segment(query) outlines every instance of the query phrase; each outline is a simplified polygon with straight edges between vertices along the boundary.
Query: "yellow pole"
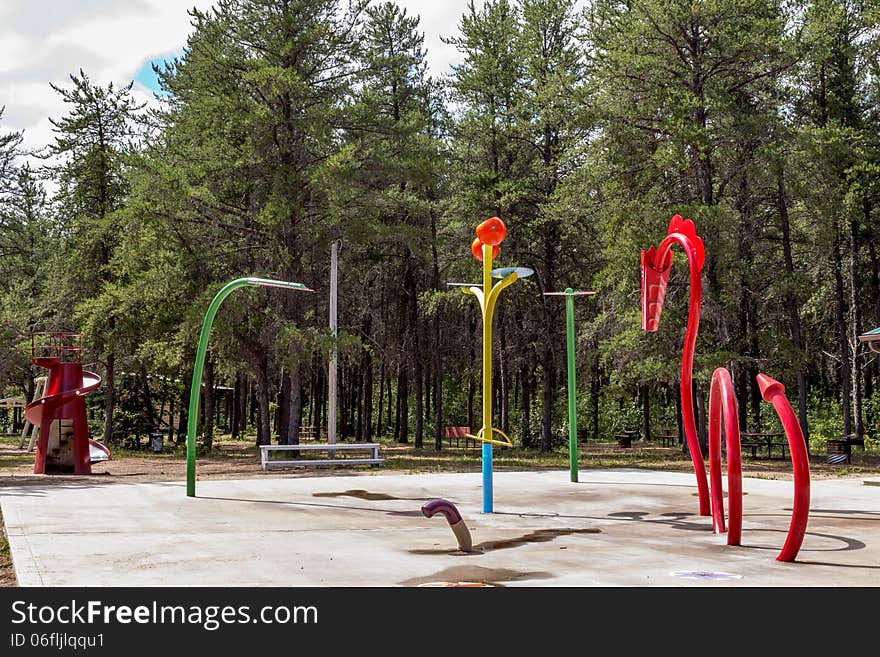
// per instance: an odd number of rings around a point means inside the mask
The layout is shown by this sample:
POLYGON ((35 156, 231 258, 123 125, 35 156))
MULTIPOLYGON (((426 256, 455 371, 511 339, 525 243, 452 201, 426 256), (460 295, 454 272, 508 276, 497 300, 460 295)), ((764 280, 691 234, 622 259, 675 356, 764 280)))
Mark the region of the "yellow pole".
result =
POLYGON ((509 438, 502 432, 493 428, 492 423, 492 328, 495 304, 501 291, 517 280, 518 274, 513 271, 493 286, 491 277, 492 263, 492 245, 483 244, 483 272, 482 291, 474 287, 464 289, 465 293, 473 294, 480 304, 483 322, 482 376, 483 388, 483 418, 482 427, 475 437, 482 441, 483 507, 484 512, 489 513, 493 512, 492 489, 492 445, 512 446, 509 438), (501 434, 503 441, 494 439, 495 432, 501 434))
POLYGON ((493 513, 493 445, 484 439, 492 439, 492 319, 494 305, 491 301, 491 284, 492 246, 485 243, 482 247, 483 253, 483 293, 482 304, 483 326, 483 370, 482 374, 483 390, 483 418, 481 434, 483 439, 482 448, 483 513, 493 513))

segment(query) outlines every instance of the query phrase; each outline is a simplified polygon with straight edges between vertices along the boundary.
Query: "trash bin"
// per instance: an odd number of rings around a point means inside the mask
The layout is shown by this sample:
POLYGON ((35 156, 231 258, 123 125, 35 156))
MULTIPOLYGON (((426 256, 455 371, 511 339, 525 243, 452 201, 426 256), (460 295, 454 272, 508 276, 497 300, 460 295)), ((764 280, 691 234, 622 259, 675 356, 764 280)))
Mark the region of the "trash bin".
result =
POLYGON ((839 440, 829 439, 827 442, 827 462, 830 464, 850 464, 851 454, 850 444, 848 440, 839 440))
POLYGON ((162 431, 155 431, 150 433, 150 445, 152 452, 156 453, 160 453, 163 451, 163 447, 164 435, 162 431))

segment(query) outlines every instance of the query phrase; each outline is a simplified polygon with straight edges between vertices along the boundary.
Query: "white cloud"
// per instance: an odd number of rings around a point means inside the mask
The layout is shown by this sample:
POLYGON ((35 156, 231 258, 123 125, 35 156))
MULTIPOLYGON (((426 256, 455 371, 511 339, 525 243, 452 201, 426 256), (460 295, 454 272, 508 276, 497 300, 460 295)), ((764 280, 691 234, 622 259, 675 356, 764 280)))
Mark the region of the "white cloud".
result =
MULTIPOLYGON (((214 0, 1 0, 0 5, 0 106, 6 106, 0 131, 25 130, 25 147, 32 149, 42 148, 54 140, 49 117, 58 119, 67 112, 60 96, 50 88, 49 82, 65 87, 69 82, 69 75, 83 69, 95 84, 127 84, 147 60, 180 50, 192 29, 187 10, 194 7, 204 11, 214 4, 214 0)), ((442 43, 440 37, 454 35, 461 15, 467 7, 467 0, 396 0, 411 15, 421 15, 420 29, 424 32, 431 74, 438 76, 449 72, 449 66, 460 59, 455 48, 442 43)), ((137 98, 151 98, 150 92, 140 84, 135 84, 137 98)))
MULTIPOLYGON (((67 111, 59 95, 50 88, 50 82, 62 86, 69 84, 69 75, 83 69, 96 84, 127 84, 147 59, 179 49, 185 42, 191 28, 187 9, 194 7, 205 10, 213 4, 213 0, 4 0, 0 6, 0 106, 6 106, 0 131, 25 130, 25 148, 38 149, 52 142, 53 136, 49 117, 60 118, 67 111)), ((150 97, 142 87, 138 96, 150 97)))
MULTIPOLYGON (((430 74, 436 77, 448 74, 452 65, 460 62, 461 58, 456 48, 442 42, 441 37, 451 37, 456 35, 461 17, 467 9, 468 0, 396 0, 396 4, 406 9, 408 15, 420 15, 420 30, 424 33, 430 74)), ((480 9, 484 0, 475 0, 475 6, 480 9)))

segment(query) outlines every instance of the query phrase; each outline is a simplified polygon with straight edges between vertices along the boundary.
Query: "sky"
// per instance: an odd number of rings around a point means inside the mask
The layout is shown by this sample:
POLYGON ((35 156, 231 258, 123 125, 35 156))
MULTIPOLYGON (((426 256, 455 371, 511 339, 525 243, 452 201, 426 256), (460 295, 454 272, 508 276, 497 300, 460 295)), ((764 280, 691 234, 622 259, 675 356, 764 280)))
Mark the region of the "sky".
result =
MULTIPOLYGON (((105 86, 111 81, 120 86, 134 80, 133 95, 140 101, 152 101, 156 83, 149 63, 172 58, 181 52, 192 27, 186 11, 193 7, 206 11, 215 0, 1 0, 0 5, 0 107, 6 106, 0 125, 0 134, 24 130, 24 148, 40 149, 54 140, 49 117, 58 119, 65 115, 66 108, 59 95, 49 85, 69 86, 69 75, 83 69, 94 84, 105 86)), ((424 33, 430 73, 437 76, 446 73, 459 59, 457 49, 441 42, 441 36, 453 36, 468 0, 395 0, 410 15, 421 15, 420 30, 424 33)))

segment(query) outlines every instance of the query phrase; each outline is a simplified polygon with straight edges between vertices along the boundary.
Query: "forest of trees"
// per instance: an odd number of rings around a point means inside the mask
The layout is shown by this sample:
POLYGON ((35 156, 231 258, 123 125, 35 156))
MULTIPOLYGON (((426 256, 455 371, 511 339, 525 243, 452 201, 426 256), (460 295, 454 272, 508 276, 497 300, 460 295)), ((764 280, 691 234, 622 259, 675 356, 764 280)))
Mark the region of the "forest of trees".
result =
POLYGON ((75 69, 65 85, 52 85, 68 112, 52 119, 55 141, 34 155, 23 152, 23 135, 0 127, 0 396, 31 396, 38 369, 30 364, 31 332, 69 330, 82 333, 84 360, 104 378, 100 391, 88 396, 94 432, 106 442, 160 426, 172 409, 171 436, 180 441, 199 328, 210 299, 227 281, 250 275, 305 283, 314 295, 262 288, 237 291, 216 318, 206 370, 201 441, 210 447, 221 385, 233 437, 256 436, 256 442, 295 442, 302 425, 326 426, 330 249, 339 242, 339 437, 388 440, 439 449, 444 425, 479 425, 481 328, 478 305, 446 282, 478 280, 480 264, 469 253, 477 222, 499 215, 509 228, 497 263, 530 267, 536 274, 506 290, 496 309, 494 351, 497 425, 522 447, 549 450, 565 427, 565 303, 541 293, 570 287, 597 291, 576 302, 579 423, 592 439, 643 426, 675 427, 681 340, 687 311, 687 265, 678 253, 660 331, 649 334, 640 329, 639 250, 660 242, 673 213, 692 218, 706 245, 702 324, 696 351, 696 391, 705 397, 711 372, 720 365, 732 369, 742 425, 752 432, 772 426, 754 379, 759 370, 783 382, 813 440, 876 433, 880 420, 880 363, 857 337, 880 324, 880 29, 880 4, 874 0, 494 0, 470 4, 448 40, 462 56, 447 76, 429 76, 420 21, 391 2, 323 0, 218 0, 211 11, 190 11, 192 29, 182 55, 156 70, 163 91, 148 108, 135 103, 130 86, 104 84, 75 69))

